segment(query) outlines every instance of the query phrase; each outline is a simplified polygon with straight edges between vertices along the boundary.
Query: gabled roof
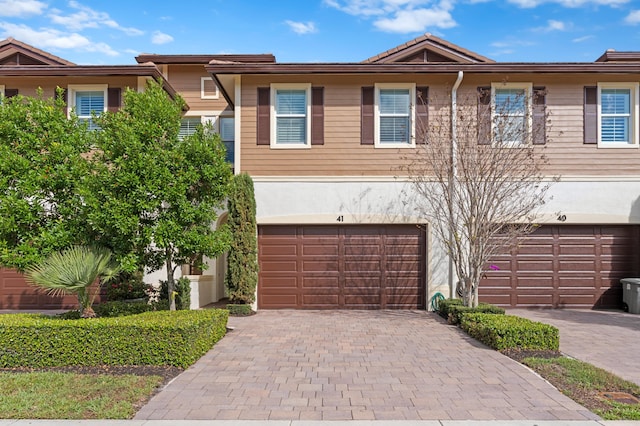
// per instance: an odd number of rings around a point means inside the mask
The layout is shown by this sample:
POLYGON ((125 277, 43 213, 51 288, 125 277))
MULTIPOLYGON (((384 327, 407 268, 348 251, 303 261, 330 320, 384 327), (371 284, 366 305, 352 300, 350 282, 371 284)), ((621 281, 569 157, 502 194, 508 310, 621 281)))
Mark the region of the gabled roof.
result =
POLYGON ((616 51, 612 49, 609 49, 594 62, 640 62, 640 52, 636 51, 616 51))
POLYGON ((135 58, 138 63, 151 62, 157 64, 207 64, 212 61, 238 62, 241 63, 275 63, 277 58, 272 54, 197 54, 193 55, 187 54, 171 55, 149 54, 142 53, 135 58))
POLYGON ((10 37, 0 41, 0 66, 19 66, 42 65, 65 65, 72 66, 76 64, 56 56, 10 37))
POLYGON ((493 60, 436 37, 429 33, 423 35, 386 51, 362 61, 364 63, 473 63, 493 63, 493 60))

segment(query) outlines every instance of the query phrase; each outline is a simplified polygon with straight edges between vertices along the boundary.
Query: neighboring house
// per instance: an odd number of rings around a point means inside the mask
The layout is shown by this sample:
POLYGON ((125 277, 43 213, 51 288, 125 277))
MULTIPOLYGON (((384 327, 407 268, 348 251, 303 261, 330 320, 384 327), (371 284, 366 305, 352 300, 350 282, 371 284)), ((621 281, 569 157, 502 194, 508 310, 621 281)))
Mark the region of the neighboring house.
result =
MULTIPOLYGON (((533 135, 532 144, 547 143, 548 175, 562 177, 551 188, 552 197, 540 218, 541 227, 509 254, 493 259, 499 270, 488 272, 480 287, 481 300, 508 306, 620 308, 622 303, 619 278, 640 275, 640 191, 639 82, 640 52, 607 52, 593 63, 499 63, 428 34, 358 63, 277 63, 273 55, 139 55, 135 66, 77 66, 11 39, 0 43, 0 83, 9 97, 12 93, 32 94, 41 86, 51 97, 55 86, 67 87, 67 94, 101 91, 107 109, 117 88, 141 88, 146 78, 164 78, 168 88, 181 94, 190 106, 184 117, 182 131, 186 135, 198 124, 210 121, 227 145, 235 173, 247 172, 255 179, 260 271, 257 308, 369 309, 386 308, 425 309, 436 291, 448 296, 455 279, 450 273, 447 257, 410 201, 411 181, 399 168, 422 140, 416 137, 416 123, 428 123, 441 102, 448 102, 451 88, 462 71, 459 96, 485 90, 493 97, 478 100, 477 109, 487 108, 504 94, 538 94, 528 116, 541 111, 550 113, 545 135, 533 135)), ((199 290, 214 300, 222 296, 225 262, 222 258, 208 261, 210 268, 200 278, 199 290)), ((19 278, 7 271, 4 281, 0 275, 0 310, 8 282, 19 278)), ((184 267, 183 274, 197 273, 184 267)))
MULTIPOLYGON (((509 93, 538 94, 534 105, 527 106, 531 117, 534 109, 551 114, 546 138, 534 136, 533 144, 547 142, 548 174, 562 177, 551 189, 552 197, 539 221, 544 224, 509 255, 495 257, 499 271, 488 271, 480 287, 481 300, 509 306, 621 308, 620 278, 640 274, 640 142, 638 134, 640 52, 608 52, 593 63, 498 63, 427 34, 359 63, 248 63, 212 62, 206 66, 235 113, 235 171, 249 173, 255 181, 258 215, 259 263, 258 308, 425 308, 436 291, 448 295, 455 280, 450 276, 447 256, 402 193, 412 189, 399 167, 420 141, 414 138, 416 122, 426 122, 439 104, 425 103, 424 99, 447 100, 460 71, 464 74, 458 96, 487 89, 494 100, 509 93), (403 133, 401 123, 409 123, 410 134, 403 133)), ((479 99, 477 108, 490 108, 491 99, 479 99)))

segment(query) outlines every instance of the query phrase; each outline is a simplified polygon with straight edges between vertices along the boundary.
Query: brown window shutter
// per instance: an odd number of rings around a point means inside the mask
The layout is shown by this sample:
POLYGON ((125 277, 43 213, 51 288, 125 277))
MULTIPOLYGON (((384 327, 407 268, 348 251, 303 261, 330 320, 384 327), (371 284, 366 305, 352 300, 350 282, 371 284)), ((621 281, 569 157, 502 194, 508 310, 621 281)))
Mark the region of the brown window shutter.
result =
POLYGON ((107 94, 108 98, 107 103, 108 108, 107 109, 111 112, 115 112, 119 110, 121 105, 121 88, 112 88, 110 87, 107 94))
POLYGON ((593 86, 584 87, 584 144, 597 144, 597 124, 598 120, 597 113, 597 87, 593 86))
POLYGON ((544 145, 546 142, 546 87, 533 87, 533 97, 532 101, 533 107, 532 128, 532 143, 535 145, 544 145))
POLYGON ((374 86, 368 86, 366 87, 362 87, 361 110, 361 145, 374 145, 374 86))
POLYGON ((270 145, 270 87, 258 87, 257 110, 257 145, 270 145))
POLYGON ((420 87, 416 87, 416 121, 415 125, 416 139, 416 144, 427 144, 428 142, 427 136, 428 126, 428 87, 420 87))
POLYGON ((18 89, 5 89, 4 94, 4 95, 6 98, 10 98, 15 96, 18 95, 19 91, 18 89))
POLYGON ((311 145, 324 145, 324 87, 312 87, 311 96, 312 111, 311 134, 311 145))
POLYGON ((491 87, 477 87, 478 95, 477 119, 478 121, 477 125, 478 135, 478 144, 485 145, 490 145, 492 138, 491 131, 492 133, 491 118, 491 87))

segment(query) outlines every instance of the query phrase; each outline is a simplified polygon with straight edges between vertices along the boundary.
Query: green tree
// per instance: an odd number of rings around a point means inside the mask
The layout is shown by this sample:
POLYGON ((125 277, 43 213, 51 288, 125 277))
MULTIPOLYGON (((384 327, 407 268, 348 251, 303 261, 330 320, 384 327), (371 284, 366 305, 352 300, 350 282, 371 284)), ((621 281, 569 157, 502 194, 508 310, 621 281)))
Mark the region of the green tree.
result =
POLYGON ((232 236, 232 241, 228 256, 228 266, 226 278, 226 282, 231 303, 244 304, 250 304, 254 302, 258 276, 256 210, 256 204, 252 179, 247 173, 235 176, 228 202, 228 221, 232 236))
POLYGON ((111 248, 126 270, 144 269, 151 272, 166 267, 169 295, 175 290, 174 273, 177 267, 200 255, 215 257, 227 250, 230 236, 225 226, 215 231, 212 227, 227 195, 232 173, 229 164, 225 162, 225 149, 218 136, 208 128, 199 128, 194 135, 182 139, 178 136, 184 101, 178 96, 172 100, 158 82, 150 82, 144 92, 126 90, 124 94, 124 108, 117 112, 104 114, 96 120, 102 130, 98 132, 95 153, 90 160, 96 171, 90 176, 83 196, 88 209, 88 219, 100 244, 111 248))
POLYGON ((27 267, 25 277, 31 283, 46 289, 49 293, 55 296, 62 294, 76 294, 83 318, 96 317, 95 313, 92 308, 92 304, 100 290, 100 285, 116 277, 120 270, 120 266, 112 257, 112 253, 107 249, 98 247, 74 246, 66 250, 53 252, 42 261, 27 267), (99 281, 92 293, 90 286, 99 281))
POLYGON ((73 116, 69 119, 65 112, 65 105, 62 100, 44 99, 41 90, 36 97, 17 96, 4 99, 0 112, 0 264, 21 270, 41 260, 54 251, 85 242, 82 208, 82 202, 77 189, 88 172, 88 165, 82 154, 88 151, 90 146, 90 132, 73 116))

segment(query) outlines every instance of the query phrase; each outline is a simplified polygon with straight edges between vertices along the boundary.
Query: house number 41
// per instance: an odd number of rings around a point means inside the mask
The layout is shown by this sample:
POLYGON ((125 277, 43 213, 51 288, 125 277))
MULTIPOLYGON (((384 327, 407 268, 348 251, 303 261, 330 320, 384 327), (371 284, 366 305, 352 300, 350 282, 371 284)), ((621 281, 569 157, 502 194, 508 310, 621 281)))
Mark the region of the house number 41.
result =
POLYGON ((344 222, 344 217, 343 215, 339 215, 336 220, 338 222, 344 222))

